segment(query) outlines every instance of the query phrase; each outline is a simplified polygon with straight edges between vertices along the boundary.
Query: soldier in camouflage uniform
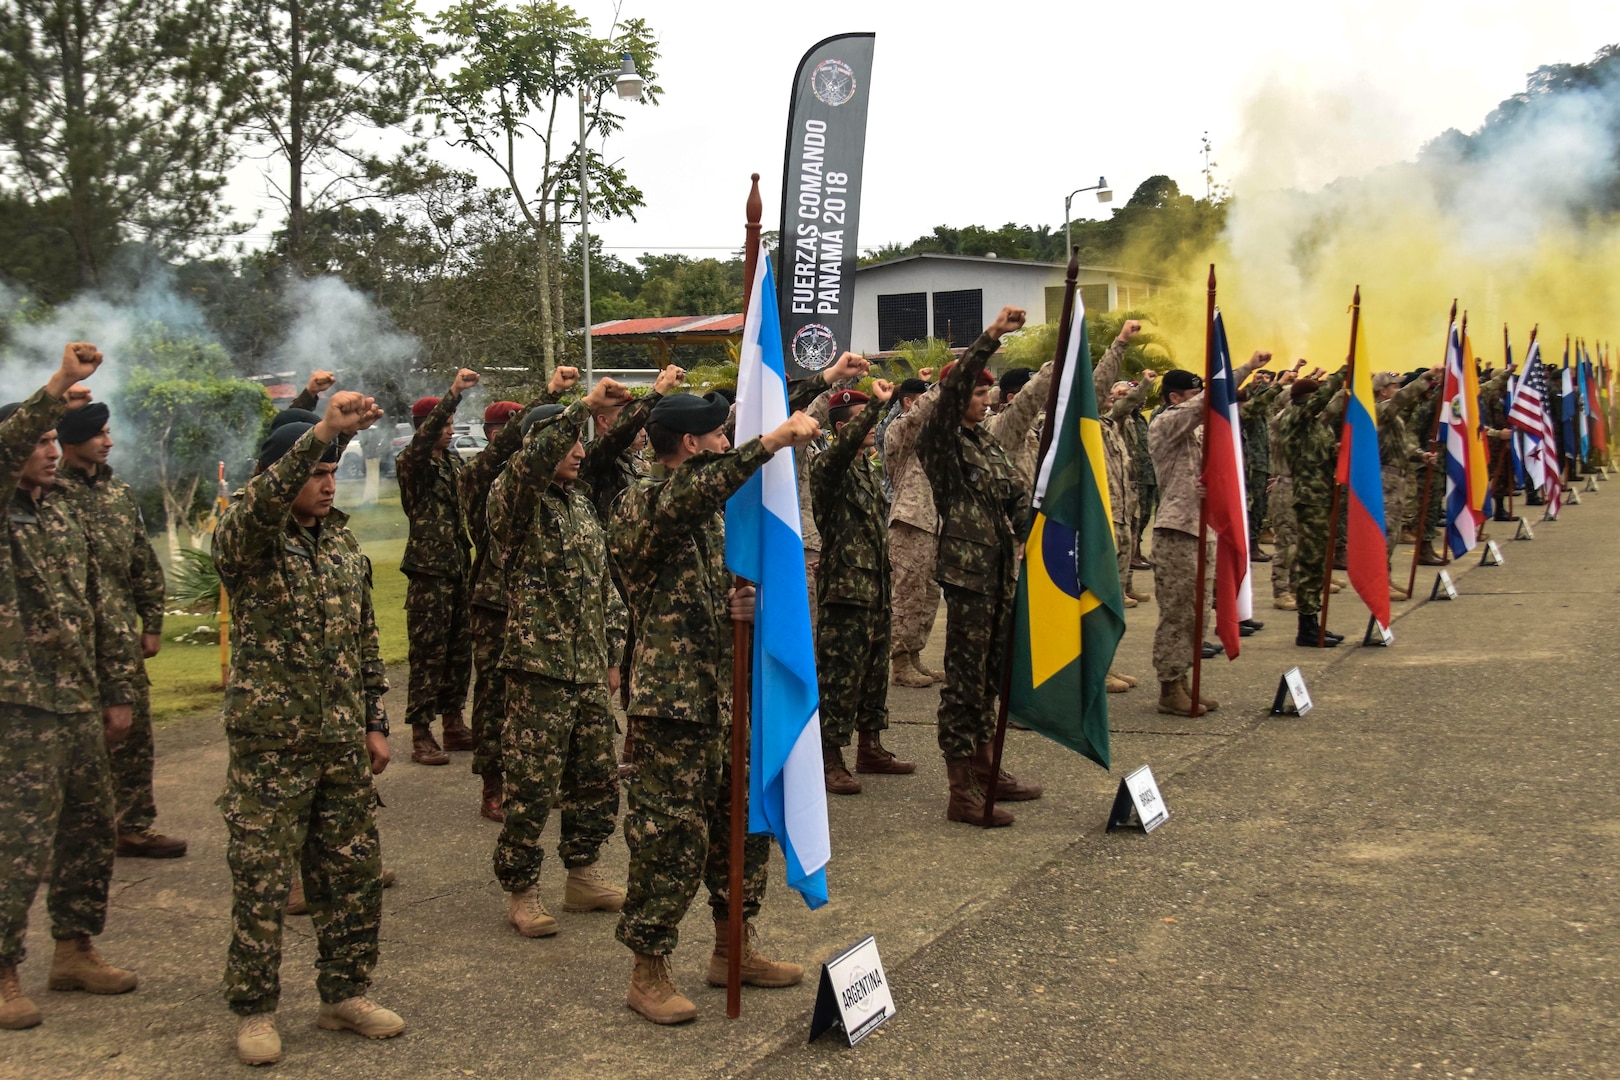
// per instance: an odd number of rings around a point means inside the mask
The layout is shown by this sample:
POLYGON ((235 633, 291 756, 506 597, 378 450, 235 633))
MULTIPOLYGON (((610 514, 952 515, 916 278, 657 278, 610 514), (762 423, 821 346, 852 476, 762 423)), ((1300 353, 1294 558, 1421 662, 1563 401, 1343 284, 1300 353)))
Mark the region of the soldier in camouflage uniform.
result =
MULTIPOLYGON (((1024 310, 1007 306, 960 359, 945 368, 940 383, 911 410, 922 415, 915 449, 928 478, 942 522, 935 570, 947 605, 946 676, 937 717, 938 742, 947 766, 949 790, 946 819, 980 825, 985 812, 984 789, 992 778, 992 736, 996 719, 995 705, 1007 656, 1015 577, 1015 551, 1028 526, 1030 493, 1022 488, 1000 442, 981 426, 994 380, 984 368, 1003 335, 1023 327, 1024 310)), ((1019 801, 1041 797, 1041 788, 1003 773, 996 778, 999 800, 1019 801)), ((991 824, 1011 825, 1013 816, 997 804, 991 824)))
MULTIPOLYGON (((725 567, 723 505, 777 450, 808 445, 821 431, 811 418, 796 413, 776 429, 731 451, 723 430, 730 407, 720 395, 710 396, 674 395, 659 402, 648 424, 649 443, 666 476, 637 482, 620 499, 610 531, 610 548, 621 572, 637 630, 632 675, 630 711, 637 735, 624 830, 630 853, 629 885, 616 937, 636 954, 627 1005, 655 1023, 680 1023, 696 1017, 696 1008, 672 984, 667 959, 677 944, 679 925, 700 883, 708 886, 717 935, 707 974, 713 985, 726 985, 729 917, 753 918, 765 892, 766 837, 750 835, 745 842, 744 893, 739 907, 728 897, 732 619, 753 619, 752 588, 735 590, 725 567)), ((755 951, 749 934, 742 959, 743 981, 756 986, 791 986, 803 978, 800 966, 772 961, 755 951)))
POLYGON ((25 402, 0 408, 0 488, 9 493, 8 543, 0 556, 0 732, 6 757, 5 784, 0 787, 0 1013, 0 1029, 29 1028, 42 1022, 39 1010, 22 991, 17 969, 23 958, 28 913, 48 865, 51 873, 47 905, 55 947, 49 982, 51 989, 110 994, 134 990, 137 976, 105 964, 90 940, 104 928, 113 857, 113 806, 107 747, 129 731, 136 670, 133 638, 113 622, 103 596, 95 539, 57 488, 55 426, 71 402, 74 384, 94 372, 103 359, 91 344, 70 343, 52 379, 25 402))
POLYGON ((849 389, 833 392, 828 403, 835 434, 827 449, 811 461, 810 486, 814 514, 825 546, 817 584, 822 614, 816 633, 817 670, 820 685, 822 738, 826 790, 839 794, 858 794, 862 789, 844 763, 843 750, 858 729, 857 773, 906 774, 915 772, 915 762, 902 761, 882 746, 881 734, 888 726, 887 700, 891 604, 885 503, 878 467, 872 455, 875 422, 894 392, 888 381, 875 380, 871 397, 849 389))
POLYGON ((319 1027, 383 1039, 403 1032, 403 1020, 365 998, 378 953, 382 882, 372 776, 388 764, 387 721, 380 701, 387 688, 371 600, 370 567, 342 512, 333 509, 338 437, 369 427, 382 413, 371 399, 352 392, 335 393, 320 424, 283 424, 261 446, 258 473, 220 519, 214 537, 214 562, 231 601, 233 652, 224 710, 229 755, 225 789, 218 802, 228 830, 227 855, 233 879, 232 934, 225 976, 227 1003, 240 1018, 236 1051, 244 1064, 278 1061, 282 1049, 273 1017, 278 1005, 283 912, 292 862, 298 858, 318 944, 319 1027))
MULTIPOLYGON (((1372 381, 1377 404, 1377 426, 1383 488, 1387 562, 1393 574, 1393 553, 1399 539, 1399 523, 1403 520, 1407 495, 1407 472, 1412 464, 1427 463, 1428 457, 1416 445, 1412 435, 1410 420, 1434 380, 1439 377, 1443 369, 1437 367, 1402 385, 1398 375, 1383 373, 1375 374, 1372 381)), ((1392 600, 1399 601, 1409 598, 1404 590, 1395 585, 1392 575, 1390 594, 1392 600)))
POLYGON ((609 403, 630 399, 626 388, 605 378, 586 397, 565 408, 551 404, 535 408, 524 421, 525 443, 496 481, 489 498, 489 531, 503 550, 510 608, 502 654, 508 705, 503 742, 506 820, 494 852, 495 874, 509 897, 508 921, 525 937, 550 936, 558 927, 540 899, 538 885, 543 859, 542 836, 553 802, 563 801, 560 857, 568 870, 564 906, 568 911, 619 910, 624 894, 606 885, 595 870, 601 846, 612 835, 619 804, 609 693, 617 689, 618 667, 627 621, 622 599, 609 574, 603 531, 587 496, 575 483, 585 451, 580 441, 588 416, 609 403))
POLYGON ((1270 562, 1272 557, 1260 548, 1259 539, 1268 519, 1271 468, 1267 427, 1269 408, 1279 391, 1270 372, 1261 371, 1255 373, 1250 383, 1240 390, 1240 423, 1244 460, 1251 562, 1270 562))
POLYGON ((1519 518, 1508 510, 1508 502, 1515 487, 1511 442, 1512 429, 1508 420, 1508 371, 1504 369, 1493 376, 1480 388, 1481 417, 1486 436, 1491 497, 1494 503, 1493 520, 1500 522, 1514 522, 1519 518))
POLYGON ((469 578, 472 583, 468 624, 474 667, 472 722, 474 741, 472 771, 482 779, 480 814, 489 820, 503 822, 502 733, 506 708, 505 678, 500 666, 507 611, 502 555, 493 551, 487 520, 488 495, 493 483, 521 443, 521 418, 535 407, 554 402, 578 381, 578 369, 560 365, 554 372, 545 391, 527 408, 515 402, 498 402, 485 407, 484 430, 488 443, 475 459, 458 473, 458 496, 475 552, 469 578))
MULTIPOLYGON (((1132 529, 1137 518, 1137 491, 1131 476, 1133 456, 1129 441, 1133 434, 1127 423, 1144 402, 1156 373, 1144 370, 1142 384, 1133 388, 1130 383, 1116 381, 1129 343, 1141 329, 1139 320, 1126 320, 1119 334, 1093 369, 1094 391, 1101 413, 1099 425, 1103 444, 1105 470, 1109 491, 1109 501, 1116 544, 1117 570, 1125 605, 1133 608, 1151 596, 1135 593, 1130 557, 1137 545, 1132 529)), ((1105 674, 1105 686, 1109 693, 1124 693, 1138 685, 1136 678, 1112 669, 1105 674)))
POLYGON ((1277 393, 1268 406, 1266 424, 1271 475, 1268 508, 1274 543, 1271 565, 1271 575, 1274 606, 1280 610, 1295 610, 1296 606, 1292 591, 1292 571, 1297 545, 1297 528, 1294 516, 1291 468, 1280 432, 1282 417, 1292 405, 1291 389, 1306 361, 1301 359, 1292 368, 1281 373, 1275 381, 1277 393))
POLYGON ((924 667, 921 655, 929 641, 942 596, 934 574, 939 520, 928 479, 916 453, 916 439, 925 415, 917 411, 927 392, 918 395, 891 420, 884 436, 884 469, 892 490, 889 518, 889 543, 892 580, 891 660, 893 684, 922 689, 944 680, 944 672, 924 667))
POLYGON ((1326 543, 1335 476, 1338 435, 1345 400, 1341 391, 1347 372, 1342 368, 1320 383, 1308 378, 1296 381, 1290 389, 1292 404, 1279 425, 1287 458, 1290 464, 1297 535, 1296 553, 1291 575, 1298 619, 1297 646, 1317 648, 1319 637, 1326 647, 1336 646, 1343 636, 1330 633, 1321 639, 1318 618, 1328 580, 1326 543))
POLYGON ((408 577, 406 604, 410 675, 407 687, 406 721, 412 726, 412 760, 423 765, 448 765, 448 751, 475 750, 477 741, 462 717, 471 678, 471 641, 468 629, 472 544, 459 495, 460 457, 447 449, 454 434, 452 420, 464 392, 478 383, 479 373, 462 368, 444 398, 420 398, 411 409, 417 432, 395 460, 402 505, 411 529, 400 568, 408 577), (443 718, 444 746, 435 741, 430 725, 435 714, 443 718))
POLYGON ((131 640, 137 663, 130 734, 111 748, 117 830, 116 853, 121 856, 164 858, 184 856, 187 842, 154 831, 156 812, 153 787, 154 753, 148 680, 143 661, 159 653, 166 582, 130 487, 114 475, 106 460, 113 445, 107 405, 95 403, 69 411, 58 424, 57 433, 64 460, 58 470, 58 484, 73 505, 76 516, 93 535, 100 570, 101 598, 110 619, 131 640))

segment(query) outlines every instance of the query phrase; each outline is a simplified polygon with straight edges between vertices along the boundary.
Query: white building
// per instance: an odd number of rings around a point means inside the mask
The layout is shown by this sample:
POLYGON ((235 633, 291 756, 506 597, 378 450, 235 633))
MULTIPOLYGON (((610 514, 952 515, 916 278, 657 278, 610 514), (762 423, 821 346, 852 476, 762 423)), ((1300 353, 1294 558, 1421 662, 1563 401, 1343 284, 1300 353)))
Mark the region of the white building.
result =
MULTIPOLYGON (((1032 323, 1055 322, 1060 318, 1066 265, 977 256, 926 253, 904 256, 860 267, 856 277, 851 350, 866 353, 888 351, 898 342, 933 337, 949 341, 953 347, 967 347, 1004 306, 1024 307, 1032 323)), ((1162 279, 1118 269, 1081 266, 1078 283, 1086 309, 1094 312, 1142 306, 1163 286, 1162 279)))

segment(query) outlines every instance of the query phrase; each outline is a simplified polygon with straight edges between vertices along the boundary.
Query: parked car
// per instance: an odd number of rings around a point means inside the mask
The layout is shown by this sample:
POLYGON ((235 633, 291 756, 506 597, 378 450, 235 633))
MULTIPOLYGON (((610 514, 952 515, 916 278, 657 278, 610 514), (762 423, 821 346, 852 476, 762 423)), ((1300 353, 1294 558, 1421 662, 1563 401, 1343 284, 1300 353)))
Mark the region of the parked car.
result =
POLYGON ((458 434, 452 438, 450 449, 460 457, 463 462, 468 462, 475 458, 488 444, 488 440, 481 435, 467 434, 458 434))
POLYGON ((364 453, 358 441, 350 441, 345 448, 338 464, 337 475, 339 479, 364 479, 366 475, 366 463, 364 453))

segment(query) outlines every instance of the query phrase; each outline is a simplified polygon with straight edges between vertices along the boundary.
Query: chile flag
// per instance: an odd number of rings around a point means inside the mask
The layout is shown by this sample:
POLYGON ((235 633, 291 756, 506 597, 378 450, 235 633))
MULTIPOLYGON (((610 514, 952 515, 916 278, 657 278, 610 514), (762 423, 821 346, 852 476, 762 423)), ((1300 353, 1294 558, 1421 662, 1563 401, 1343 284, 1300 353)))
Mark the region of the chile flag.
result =
POLYGON ((1213 328, 1214 352, 1209 361, 1207 391, 1209 395, 1204 466, 1201 480, 1206 490, 1207 522, 1216 535, 1216 629, 1229 660, 1239 656, 1240 622, 1253 617, 1244 457, 1236 386, 1221 313, 1216 309, 1213 328))

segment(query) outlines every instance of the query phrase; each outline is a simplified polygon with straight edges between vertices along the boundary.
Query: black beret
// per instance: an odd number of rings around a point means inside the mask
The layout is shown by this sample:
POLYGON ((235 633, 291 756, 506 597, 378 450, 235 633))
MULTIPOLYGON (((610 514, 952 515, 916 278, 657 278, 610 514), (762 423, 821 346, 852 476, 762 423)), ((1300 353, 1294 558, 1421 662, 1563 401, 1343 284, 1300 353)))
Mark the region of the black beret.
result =
POLYGON ((1163 377, 1161 381, 1161 388, 1166 393, 1186 393, 1202 389, 1203 383, 1200 376, 1184 369, 1172 368, 1163 377))
MULTIPOLYGON (((275 429, 261 445, 257 461, 259 471, 263 471, 281 459, 306 432, 312 429, 314 425, 302 422, 286 423, 275 429)), ((334 441, 327 449, 320 460, 324 462, 338 462, 341 453, 338 441, 334 441)))
POLYGON ((897 396, 909 396, 923 394, 928 391, 928 384, 920 378, 906 378, 899 386, 897 396))
POLYGON ((1011 368, 1002 374, 999 381, 999 387, 1003 396, 1014 395, 1020 392, 1034 375, 1028 368, 1011 368))
POLYGON ((3 422, 20 409, 23 403, 21 402, 10 402, 0 407, 0 422, 3 422))
POLYGON ((107 425, 110 418, 110 409, 106 404, 97 402, 68 411, 58 423, 56 429, 59 442, 66 444, 80 444, 98 436, 107 425))
POLYGON ((565 409, 564 405, 552 403, 540 405, 530 410, 521 423, 521 431, 526 435, 535 424, 543 422, 563 413, 565 409))
POLYGON ((274 432, 286 424, 295 423, 306 424, 312 426, 320 421, 321 417, 311 411, 297 408, 289 408, 280 412, 272 419, 269 431, 274 432))
POLYGON ((725 425, 731 405, 717 390, 702 397, 690 394, 680 394, 662 397, 652 408, 649 421, 680 434, 705 435, 725 425))

